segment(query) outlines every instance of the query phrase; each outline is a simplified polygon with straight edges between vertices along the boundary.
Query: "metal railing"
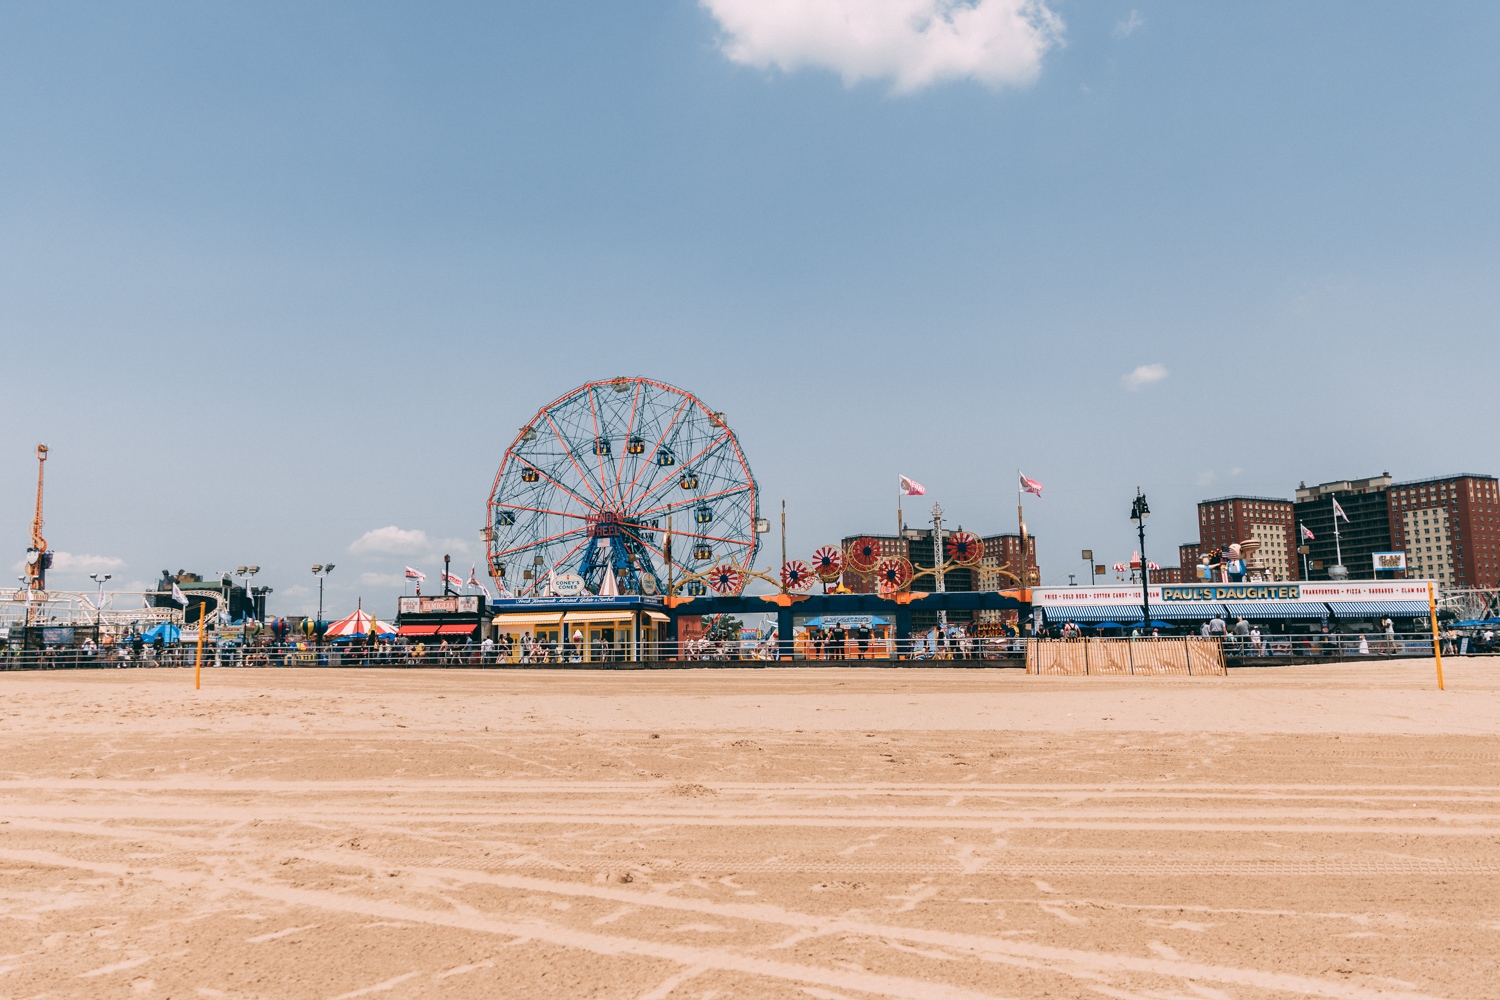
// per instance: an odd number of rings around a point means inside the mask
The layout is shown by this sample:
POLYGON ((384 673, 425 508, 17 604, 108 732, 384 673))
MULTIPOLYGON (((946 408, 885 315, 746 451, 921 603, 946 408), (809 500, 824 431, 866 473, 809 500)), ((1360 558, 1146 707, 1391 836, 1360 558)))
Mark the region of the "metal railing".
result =
MULTIPOLYGON (((623 646, 600 643, 425 644, 400 641, 369 643, 208 643, 202 649, 204 667, 309 667, 476 668, 615 667, 640 664, 689 665, 703 663, 758 665, 824 664, 844 666, 904 664, 958 666, 1024 666, 1032 639, 1025 637, 974 637, 954 635, 934 642, 932 636, 890 639, 807 640, 799 636, 790 657, 783 656, 774 638, 715 641, 707 639, 642 643, 638 653, 623 646)), ((1432 656, 1431 633, 1355 634, 1337 633, 1222 637, 1223 659, 1231 667, 1299 662, 1336 662, 1432 656)), ((199 652, 193 643, 135 647, 129 644, 38 649, 0 648, 0 669, 13 670, 194 666, 199 652)), ((1500 636, 1447 632, 1442 641, 1444 656, 1500 654, 1500 636)), ((1119 643, 1165 641, 1145 638, 1112 640, 1119 643)))

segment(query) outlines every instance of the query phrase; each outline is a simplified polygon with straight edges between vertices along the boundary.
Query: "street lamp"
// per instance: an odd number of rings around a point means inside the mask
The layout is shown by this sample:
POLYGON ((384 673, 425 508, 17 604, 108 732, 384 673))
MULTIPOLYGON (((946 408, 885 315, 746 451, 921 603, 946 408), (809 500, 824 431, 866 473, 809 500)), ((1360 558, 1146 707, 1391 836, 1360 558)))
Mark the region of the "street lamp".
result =
POLYGON ((331 573, 335 567, 330 563, 328 564, 314 564, 312 568, 313 574, 318 577, 319 587, 319 605, 318 610, 317 623, 321 625, 323 618, 323 597, 324 581, 327 575, 331 573))
POLYGON ((1150 630, 1151 622, 1149 610, 1149 572, 1144 543, 1144 526, 1150 512, 1146 497, 1138 487, 1132 506, 1130 518, 1137 525, 1141 565, 1141 574, 1143 609, 1143 630, 1150 630))
POLYGON ((96 611, 96 627, 102 624, 102 610, 104 603, 103 594, 103 590, 105 582, 112 578, 112 574, 90 574, 90 578, 98 584, 100 595, 100 601, 96 611))
POLYGON ((246 566, 241 565, 236 568, 235 573, 241 577, 242 588, 250 609, 244 617, 258 617, 258 609, 255 601, 250 578, 257 574, 260 568, 258 565, 246 566))

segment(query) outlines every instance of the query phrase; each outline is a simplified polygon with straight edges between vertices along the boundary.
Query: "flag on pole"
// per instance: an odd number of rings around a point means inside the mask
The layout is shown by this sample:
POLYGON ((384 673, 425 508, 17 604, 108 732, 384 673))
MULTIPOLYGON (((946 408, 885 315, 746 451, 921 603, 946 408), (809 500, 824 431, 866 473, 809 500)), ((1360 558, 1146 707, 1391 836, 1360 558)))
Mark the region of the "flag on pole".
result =
POLYGON ((1020 487, 1021 491, 1033 494, 1042 497, 1043 484, 1020 474, 1020 487))
POLYGON ((175 602, 181 604, 185 610, 188 600, 180 589, 175 581, 172 586, 171 599, 175 602))
POLYGON ((906 476, 900 474, 899 479, 899 489, 907 496, 916 496, 925 495, 925 487, 906 476))
POLYGON ((405 578, 409 580, 425 580, 425 574, 411 567, 407 566, 405 569, 405 578))
POLYGON ((1314 533, 1303 524, 1299 525, 1300 529, 1301 539, 1304 541, 1309 541, 1314 539, 1315 537, 1314 533))
POLYGON ((1343 510, 1336 499, 1337 498, 1332 498, 1333 512, 1336 518, 1342 517, 1349 524, 1349 519, 1347 515, 1343 510))
POLYGON ((477 566, 471 563, 471 570, 469 579, 465 584, 473 586, 483 592, 487 599, 490 600, 490 594, 487 588, 477 577, 477 566))
POLYGON ((458 577, 448 573, 443 573, 444 583, 454 586, 461 592, 465 583, 458 577))

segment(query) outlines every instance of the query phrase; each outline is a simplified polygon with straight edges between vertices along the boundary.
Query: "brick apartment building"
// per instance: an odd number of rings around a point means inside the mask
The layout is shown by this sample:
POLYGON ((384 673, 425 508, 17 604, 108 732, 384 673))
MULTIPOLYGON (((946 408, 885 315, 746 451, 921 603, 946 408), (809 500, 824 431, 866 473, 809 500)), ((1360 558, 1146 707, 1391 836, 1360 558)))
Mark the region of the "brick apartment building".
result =
POLYGON ((1253 540, 1259 542, 1259 549, 1247 561, 1247 570, 1275 581, 1296 580, 1301 576, 1297 560, 1294 503, 1282 498, 1251 496, 1225 496, 1198 503, 1199 541, 1179 545, 1179 566, 1156 571, 1154 578, 1164 583, 1173 582, 1189 583, 1197 580, 1197 566, 1203 552, 1216 552, 1232 544, 1253 540))
POLYGON ((1388 530, 1393 549, 1407 553, 1407 577, 1425 578, 1463 587, 1493 587, 1500 581, 1500 486, 1493 475, 1458 474, 1392 484, 1387 488, 1388 530))
MULTIPOLYGON (((1350 579, 1377 579, 1374 557, 1377 552, 1406 552, 1407 571, 1391 575, 1434 580, 1454 586, 1489 587, 1500 585, 1500 482, 1493 476, 1468 473, 1395 483, 1389 473, 1361 480, 1346 480, 1298 487, 1295 500, 1237 495, 1202 501, 1198 506, 1200 541, 1179 545, 1179 566, 1174 574, 1181 582, 1192 582, 1200 555, 1249 538, 1261 542, 1255 558, 1275 580, 1327 580, 1340 554, 1350 579), (1297 552, 1302 524, 1312 531, 1305 575, 1297 552), (1336 498, 1349 521, 1340 520, 1335 544, 1333 502, 1336 498)), ((1173 582, 1174 570, 1167 567, 1153 575, 1161 583, 1173 582)))

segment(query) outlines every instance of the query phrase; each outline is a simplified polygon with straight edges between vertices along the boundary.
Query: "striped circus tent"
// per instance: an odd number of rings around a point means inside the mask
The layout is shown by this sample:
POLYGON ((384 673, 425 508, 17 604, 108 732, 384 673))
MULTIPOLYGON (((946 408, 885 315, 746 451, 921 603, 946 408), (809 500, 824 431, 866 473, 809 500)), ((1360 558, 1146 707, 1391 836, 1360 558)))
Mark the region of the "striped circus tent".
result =
POLYGON ((325 635, 330 638, 359 636, 367 636, 372 628, 380 636, 395 635, 396 628, 388 623, 379 621, 361 609, 347 617, 329 625, 325 635))

